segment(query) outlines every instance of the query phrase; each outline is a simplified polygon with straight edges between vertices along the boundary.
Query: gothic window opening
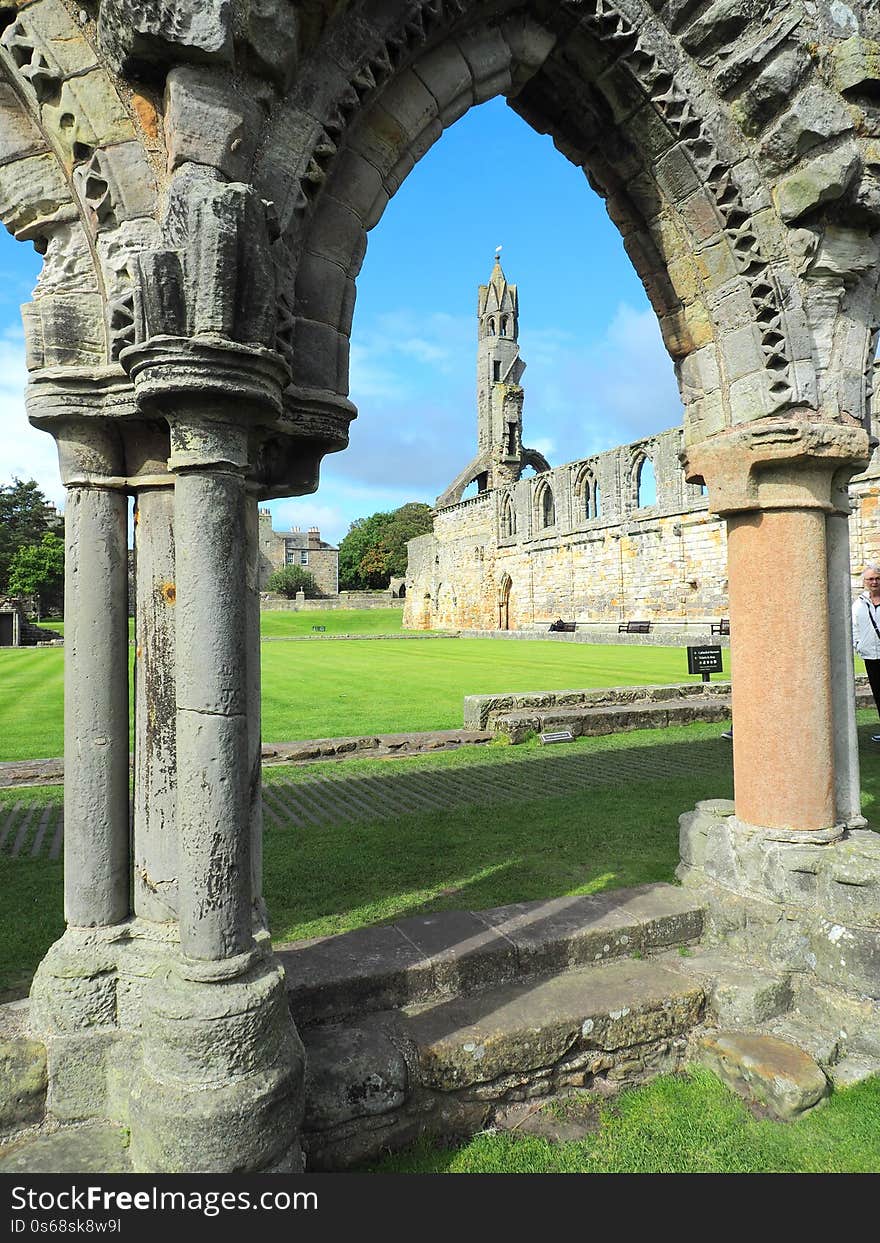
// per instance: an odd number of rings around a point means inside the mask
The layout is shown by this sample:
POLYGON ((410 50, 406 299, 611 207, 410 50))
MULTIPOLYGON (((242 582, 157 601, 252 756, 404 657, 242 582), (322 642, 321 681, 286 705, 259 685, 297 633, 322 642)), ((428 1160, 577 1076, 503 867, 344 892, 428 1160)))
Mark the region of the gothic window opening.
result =
POLYGON ((503 337, 507 337, 508 333, 508 318, 509 317, 505 316, 501 318, 500 335, 503 337))
POLYGON ((517 451, 516 442, 516 423, 507 423, 507 439, 506 452, 508 456, 515 456, 517 451))
POLYGON ((488 327, 487 331, 489 336, 494 336, 496 331, 495 328, 495 322, 492 318, 488 322, 488 327))
POLYGON ((652 460, 646 455, 642 455, 636 462, 633 469, 631 494, 633 506, 638 509, 656 504, 656 478, 652 460))
POLYGON ((500 382, 501 378, 501 362, 498 360, 494 360, 492 365, 493 367, 493 382, 500 382))
POLYGON ((501 523, 501 532, 503 538, 512 538, 516 533, 516 516, 512 498, 510 495, 506 495, 502 504, 501 523))
POLYGON ((555 525, 555 506, 553 493, 549 485, 544 484, 539 493, 537 507, 539 519, 539 525, 543 528, 551 527, 555 525))

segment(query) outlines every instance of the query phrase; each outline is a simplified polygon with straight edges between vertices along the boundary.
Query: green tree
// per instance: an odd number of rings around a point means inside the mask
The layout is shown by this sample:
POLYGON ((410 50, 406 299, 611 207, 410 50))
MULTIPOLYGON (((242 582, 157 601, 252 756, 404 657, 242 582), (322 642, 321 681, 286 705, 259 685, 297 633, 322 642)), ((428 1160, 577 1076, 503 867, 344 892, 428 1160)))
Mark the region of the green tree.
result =
POLYGON ((12 560, 20 548, 39 544, 43 534, 57 524, 57 517, 35 480, 23 481, 15 476, 11 485, 0 485, 0 592, 11 592, 9 577, 12 560))
POLYGON ((303 591, 306 598, 318 598, 321 593, 314 576, 308 571, 297 565, 289 565, 273 573, 269 578, 267 586, 269 591, 293 598, 298 591, 303 591))
POLYGON ((51 531, 45 531, 39 543, 21 546, 11 559, 8 580, 9 593, 16 596, 32 596, 38 598, 41 616, 50 611, 60 611, 63 601, 64 565, 64 542, 51 531))
POLYGON ((339 548, 339 572, 340 588, 344 590, 378 589, 387 587, 391 576, 404 576, 406 571, 407 553, 406 545, 409 540, 431 531, 433 520, 430 505, 412 501, 392 512, 379 512, 352 523, 339 548))

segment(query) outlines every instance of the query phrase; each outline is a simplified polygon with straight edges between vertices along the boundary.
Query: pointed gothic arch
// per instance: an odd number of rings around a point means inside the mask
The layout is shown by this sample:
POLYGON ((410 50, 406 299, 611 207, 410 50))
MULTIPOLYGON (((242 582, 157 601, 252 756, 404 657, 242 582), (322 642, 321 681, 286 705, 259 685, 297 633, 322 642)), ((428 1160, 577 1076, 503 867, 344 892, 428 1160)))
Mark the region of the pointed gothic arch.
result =
POLYGON ((516 511, 514 501, 512 496, 509 492, 504 495, 501 503, 500 526, 500 534, 503 539, 512 539, 516 534, 516 511))
POLYGON ((504 571, 499 585, 498 600, 498 628, 505 631, 511 629, 510 601, 513 584, 510 574, 504 571))
POLYGON ((539 480, 534 493, 534 511, 535 529, 540 530, 547 529, 555 526, 556 520, 555 500, 552 488, 547 480, 539 480))

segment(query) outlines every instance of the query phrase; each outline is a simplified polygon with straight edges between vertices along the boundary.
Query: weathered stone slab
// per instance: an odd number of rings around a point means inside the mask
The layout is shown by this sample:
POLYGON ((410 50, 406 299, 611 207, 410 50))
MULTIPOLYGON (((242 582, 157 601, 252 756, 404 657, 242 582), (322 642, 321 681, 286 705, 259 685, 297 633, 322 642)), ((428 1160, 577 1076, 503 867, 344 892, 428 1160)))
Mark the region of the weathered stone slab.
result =
POLYGON ((0 1040, 0 1130, 7 1130, 13 1127, 39 1122, 44 1114, 47 1086, 47 1062, 45 1046, 40 1042, 26 1039, 0 1040))
POLYGON ((304 1125, 306 1130, 324 1130, 355 1118, 380 1115, 400 1107, 406 1099, 408 1076, 405 1059, 387 1036, 375 1027, 365 1028, 338 1024, 307 1029, 303 1037, 306 1054, 305 1106, 304 1125))
POLYGON ((819 1066, 801 1049, 772 1036, 733 1032, 720 1032, 705 1036, 699 1043, 698 1059, 744 1098, 760 1106, 778 1120, 790 1120, 819 1103, 829 1092, 828 1081, 819 1066))
POLYGON ((618 1049, 685 1032, 698 1021, 703 999, 702 988, 651 962, 624 960, 532 982, 519 981, 412 1013, 403 1029, 417 1046, 423 1083, 440 1090, 452 1091, 493 1080, 502 1075, 552 1066, 567 1054, 579 1049, 618 1049))
POLYGON ((452 911, 407 919, 396 924, 400 932, 428 958, 434 975, 434 987, 440 992, 460 990, 464 991, 509 979, 516 974, 518 966, 516 947, 510 939, 470 912, 452 911))
POLYGON ((126 1134, 123 1128, 109 1125, 95 1125, 73 1129, 63 1129, 52 1134, 24 1140, 0 1149, 0 1173, 8 1174, 19 1173, 39 1174, 60 1173, 131 1173, 126 1134))
POLYGON ((752 1026, 760 1024, 791 1009, 793 997, 791 979, 789 973, 773 973, 732 958, 719 951, 696 949, 687 957, 663 955, 664 964, 688 977, 701 981, 706 991, 708 1005, 718 1022, 724 1026, 752 1026))
POLYGON ((428 997, 433 987, 433 970, 428 958, 394 927, 378 927, 279 947, 276 952, 286 972, 288 996, 294 1018, 298 1025, 362 1012, 389 1009, 428 997))

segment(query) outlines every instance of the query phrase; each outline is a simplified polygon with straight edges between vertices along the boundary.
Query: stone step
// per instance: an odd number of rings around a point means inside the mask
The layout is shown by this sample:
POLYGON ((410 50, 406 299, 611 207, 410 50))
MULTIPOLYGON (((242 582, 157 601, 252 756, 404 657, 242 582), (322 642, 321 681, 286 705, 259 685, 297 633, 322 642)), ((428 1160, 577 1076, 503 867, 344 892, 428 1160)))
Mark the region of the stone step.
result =
POLYGON ((417 1048, 422 1084, 439 1091, 471 1090, 478 1099, 492 1099, 509 1076, 524 1076, 546 1068, 608 1070, 621 1050, 630 1062, 645 1047, 687 1034, 699 1021, 704 998, 702 987, 650 960, 626 959, 571 971, 529 982, 518 981, 438 1004, 407 1008, 401 1030, 417 1048))
POLYGON ((444 912, 402 920, 397 923, 284 945, 277 951, 286 971, 291 1011, 300 1027, 471 992, 511 981, 572 970, 611 959, 650 954, 672 946, 689 945, 701 937, 704 911, 690 893, 669 884, 655 884, 591 895, 524 902, 481 912, 444 912))
POLYGON ((641 729, 652 729, 697 722, 720 722, 730 720, 731 704, 729 695, 703 699, 699 698, 596 707, 584 706, 554 707, 543 710, 528 709, 501 714, 494 718, 493 727, 497 732, 506 734, 513 743, 524 741, 529 734, 568 730, 576 737, 602 735, 641 729))
POLYGON ((762 1114, 781 1121, 791 1120, 817 1104, 829 1094, 829 1081, 820 1066, 803 1049, 776 1036, 738 1031, 716 1031, 705 1035, 698 1042, 696 1057, 762 1114))
POLYGON ((107 1173, 122 1174, 131 1172, 127 1133, 123 1127, 107 1123, 64 1127, 54 1131, 22 1136, 14 1141, 0 1146, 0 1174, 13 1174, 18 1173, 41 1174, 107 1173))
POLYGON ((670 967, 704 983, 710 1014, 721 1027, 751 1027, 758 1026, 787 1013, 792 1006, 793 994, 790 972, 769 971, 739 959, 733 959, 718 950, 697 947, 685 957, 664 957, 670 967))

